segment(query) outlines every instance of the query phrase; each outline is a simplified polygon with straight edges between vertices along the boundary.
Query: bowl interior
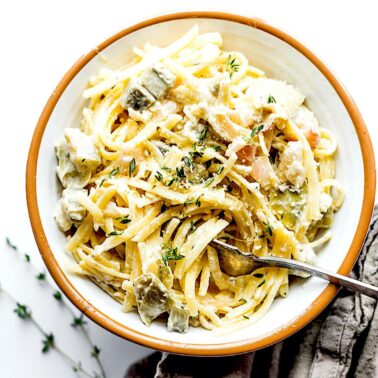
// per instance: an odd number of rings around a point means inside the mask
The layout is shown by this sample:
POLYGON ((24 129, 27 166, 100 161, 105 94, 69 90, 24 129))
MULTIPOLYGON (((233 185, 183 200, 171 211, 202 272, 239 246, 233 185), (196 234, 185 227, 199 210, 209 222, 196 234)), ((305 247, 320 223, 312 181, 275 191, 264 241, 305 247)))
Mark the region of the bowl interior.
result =
POLYGON ((59 186, 55 174, 56 160, 54 152, 54 143, 62 137, 64 128, 78 126, 85 101, 82 97, 82 92, 86 87, 90 76, 103 67, 118 68, 132 57, 132 46, 142 46, 147 42, 163 46, 170 43, 196 23, 200 24, 200 32, 220 32, 224 40, 223 49, 241 51, 247 56, 252 64, 264 70, 269 77, 285 80, 301 89, 306 96, 307 105, 316 115, 321 125, 329 129, 334 133, 339 144, 336 160, 336 176, 346 187, 346 201, 336 216, 333 228, 333 239, 319 251, 319 265, 336 272, 345 258, 355 234, 362 206, 364 186, 364 173, 362 156, 357 134, 347 110, 331 85, 319 70, 301 53, 282 40, 264 31, 231 21, 207 18, 191 18, 164 22, 141 29, 121 38, 107 47, 84 66, 67 87, 54 109, 49 120, 42 139, 37 166, 37 197, 43 228, 50 246, 58 263, 62 268, 73 285, 86 300, 109 317, 126 326, 142 333, 169 341, 174 341, 186 344, 211 344, 218 345, 222 343, 264 338, 266 335, 274 333, 291 323, 307 310, 327 285, 316 277, 298 281, 291 285, 287 299, 276 299, 267 315, 246 329, 224 336, 214 336, 211 332, 200 329, 191 328, 187 334, 168 333, 164 324, 155 322, 151 327, 144 326, 136 313, 123 313, 121 306, 90 281, 68 273, 65 265, 72 259, 64 250, 65 237, 58 229, 53 218, 54 207, 59 198, 59 186))

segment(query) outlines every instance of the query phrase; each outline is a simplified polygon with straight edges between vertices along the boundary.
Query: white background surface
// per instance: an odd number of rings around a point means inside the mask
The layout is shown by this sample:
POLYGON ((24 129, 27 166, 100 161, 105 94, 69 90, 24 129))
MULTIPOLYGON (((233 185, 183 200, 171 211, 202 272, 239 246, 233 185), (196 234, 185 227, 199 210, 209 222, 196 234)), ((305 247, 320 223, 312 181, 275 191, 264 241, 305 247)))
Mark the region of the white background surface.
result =
MULTIPOLYGON (((29 304, 35 316, 44 327, 55 334, 57 344, 91 369, 95 367, 92 359, 88 358, 89 350, 85 342, 70 325, 71 319, 67 311, 56 303, 47 285, 37 282, 28 265, 24 264, 21 257, 5 246, 4 239, 7 234, 23 251, 30 254, 35 265, 42 270, 43 266, 36 247, 29 223, 26 206, 24 183, 26 158, 34 127, 45 103, 62 76, 75 61, 94 46, 112 34, 140 20, 161 14, 182 10, 220 10, 260 17, 282 28, 306 44, 333 70, 353 96, 365 119, 376 151, 378 151, 378 127, 376 123, 378 76, 378 51, 376 47, 376 39, 378 35, 377 8, 374 1, 364 0, 356 1, 282 1, 278 0, 262 1, 161 0, 113 1, 24 1, 12 0, 0 4, 0 33, 1 43, 0 66, 0 102, 1 126, 0 151, 2 175, 0 189, 1 214, 0 219, 0 283, 22 302, 29 304)), ((38 377, 73 377, 74 373, 69 365, 54 352, 45 355, 41 354, 41 337, 31 325, 18 319, 12 312, 14 305, 0 293, 0 376, 5 378, 38 377)), ((94 324, 89 324, 89 330, 100 350, 109 377, 122 377, 128 365, 139 357, 149 353, 148 349, 137 346, 112 335, 94 324)))

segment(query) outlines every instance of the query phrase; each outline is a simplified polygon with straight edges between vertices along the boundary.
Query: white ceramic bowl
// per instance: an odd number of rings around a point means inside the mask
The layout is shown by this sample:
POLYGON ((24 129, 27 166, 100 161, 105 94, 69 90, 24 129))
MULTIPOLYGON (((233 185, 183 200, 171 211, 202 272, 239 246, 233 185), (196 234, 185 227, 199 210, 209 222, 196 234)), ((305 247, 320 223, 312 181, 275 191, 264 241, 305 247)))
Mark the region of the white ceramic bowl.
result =
POLYGON ((49 100, 39 120, 31 146, 27 171, 27 194, 30 217, 37 243, 48 269, 62 290, 80 310, 99 324, 124 338, 155 348, 182 354, 217 355, 241 353, 264 347, 285 338, 305 325, 321 312, 337 292, 336 288, 316 278, 311 278, 291 285, 288 298, 275 300, 271 309, 262 319, 245 329, 227 336, 217 337, 207 330, 191 328, 187 334, 169 333, 163 324, 156 322, 149 328, 141 322, 137 313, 123 313, 121 306, 88 279, 69 274, 64 264, 72 258, 64 251, 65 237, 58 229, 53 218, 53 210, 59 198, 58 185, 55 173, 56 161, 53 144, 62 136, 64 127, 78 125, 85 102, 81 95, 87 85, 89 77, 104 67, 117 68, 132 57, 132 46, 144 46, 147 41, 153 44, 167 45, 198 22, 201 32, 220 31, 224 40, 223 48, 243 52, 255 66, 262 68, 269 77, 285 80, 301 89, 306 96, 307 105, 316 115, 321 125, 333 132, 339 144, 336 160, 336 177, 346 186, 346 201, 336 216, 332 230, 335 237, 319 252, 319 265, 347 275, 353 265, 366 233, 374 203, 375 183, 374 157, 369 137, 362 119, 352 100, 328 69, 305 47, 288 35, 260 20, 212 12, 200 12, 162 16, 131 27, 110 38, 77 62, 64 77, 49 100))

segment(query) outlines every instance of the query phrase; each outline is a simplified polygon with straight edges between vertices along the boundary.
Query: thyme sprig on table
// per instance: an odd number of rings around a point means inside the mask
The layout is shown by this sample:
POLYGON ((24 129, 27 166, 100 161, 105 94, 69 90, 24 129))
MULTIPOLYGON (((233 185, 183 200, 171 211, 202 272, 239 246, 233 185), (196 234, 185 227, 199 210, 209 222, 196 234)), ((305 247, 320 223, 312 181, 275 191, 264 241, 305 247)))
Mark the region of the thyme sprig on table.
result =
MULTIPOLYGON (((29 307, 24 304, 19 303, 18 301, 0 286, 0 291, 7 295, 12 301, 16 303, 16 307, 14 311, 20 319, 29 320, 33 323, 32 324, 44 335, 42 352, 47 353, 50 349, 54 349, 71 364, 75 372, 80 372, 88 377, 97 378, 106 378, 106 374, 99 356, 100 354, 100 348, 93 343, 86 328, 84 327, 87 323, 82 312, 78 317, 74 312, 67 302, 65 302, 61 291, 57 290, 46 278, 46 274, 44 272, 40 272, 31 262, 30 254, 23 254, 25 262, 29 264, 37 280, 41 281, 49 286, 52 291, 52 296, 68 310, 71 315, 73 320, 71 326, 80 330, 89 345, 91 350, 90 354, 96 361, 101 373, 94 372, 94 374, 90 374, 84 370, 80 362, 76 362, 64 352, 56 346, 54 335, 51 333, 47 333, 34 318, 29 307)), ((16 252, 21 253, 16 245, 11 242, 9 238, 6 238, 6 243, 10 248, 16 252)))
POLYGON ((92 374, 89 373, 83 368, 81 363, 76 361, 56 345, 54 334, 46 332, 44 328, 40 325, 36 319, 35 319, 31 310, 28 306, 17 301, 10 293, 0 286, 0 292, 6 295, 11 301, 15 303, 15 307, 14 312, 19 318, 26 321, 30 321, 37 330, 41 333, 43 337, 42 342, 42 353, 47 353, 51 350, 55 350, 59 354, 67 361, 68 361, 74 370, 81 373, 89 378, 98 378, 103 376, 96 373, 92 374))

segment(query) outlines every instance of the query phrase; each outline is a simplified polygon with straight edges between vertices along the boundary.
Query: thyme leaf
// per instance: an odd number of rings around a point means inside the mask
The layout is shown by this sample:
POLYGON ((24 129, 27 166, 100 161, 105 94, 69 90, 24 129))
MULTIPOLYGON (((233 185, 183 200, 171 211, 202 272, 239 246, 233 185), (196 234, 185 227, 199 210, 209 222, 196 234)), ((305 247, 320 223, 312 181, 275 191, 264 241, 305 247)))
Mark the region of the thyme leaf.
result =
POLYGON ((18 247, 14 245, 8 237, 6 237, 6 244, 12 249, 16 251, 19 250, 16 248, 18 247))
POLYGON ((56 300, 58 301, 62 301, 63 298, 61 292, 59 291, 55 291, 53 295, 56 300))
POLYGON ((271 95, 270 94, 267 101, 270 105, 272 103, 276 103, 276 102, 275 98, 271 95))
POLYGON ((130 163, 129 168, 129 176, 131 176, 133 172, 134 172, 136 167, 136 163, 135 158, 133 158, 130 163))
POLYGON ((131 222, 131 219, 129 219, 129 215, 126 215, 126 216, 114 218, 122 224, 127 224, 131 222))
POLYGON ((201 206, 200 197, 202 196, 200 196, 196 199, 195 203, 199 208, 201 206))
POLYGON ((79 314, 81 315, 78 317, 74 316, 73 320, 71 324, 71 326, 75 328, 81 326, 85 325, 87 323, 85 319, 83 314, 79 314))
POLYGON ((192 159, 188 158, 190 157, 184 156, 182 160, 187 167, 190 168, 191 168, 193 163, 192 159))
POLYGON ((206 127, 204 127, 200 133, 199 136, 198 140, 200 145, 202 145, 204 142, 206 138, 208 132, 208 128, 206 127))
POLYGON ((221 146, 219 145, 215 145, 210 147, 215 150, 217 152, 219 152, 221 150, 221 146))
POLYGON ((91 355, 93 358, 97 358, 99 355, 101 351, 100 348, 99 348, 95 345, 94 344, 92 351, 91 350, 91 355))
POLYGON ((42 340, 43 346, 42 351, 43 353, 47 353, 49 350, 55 346, 54 343, 54 336, 51 332, 50 334, 45 334, 45 338, 42 340))
POLYGON ((207 187, 211 185, 214 180, 214 177, 210 177, 204 182, 204 186, 207 187))
POLYGON ((195 225, 193 221, 191 221, 190 224, 189 234, 192 234, 197 228, 195 225))
POLYGON ((218 170, 217 173, 219 175, 223 172, 224 168, 224 167, 225 166, 221 165, 218 170))
POLYGON ((40 273, 36 276, 37 279, 41 281, 45 281, 46 277, 46 274, 42 272, 40 273))
POLYGON ((272 226, 266 223, 263 223, 265 227, 264 231, 269 234, 270 237, 274 236, 273 235, 273 230, 272 226))
POLYGON ((25 305, 18 302, 16 303, 17 307, 14 310, 18 317, 22 319, 27 319, 31 317, 31 310, 25 305))
POLYGON ((110 236, 118 236, 122 234, 123 232, 124 231, 119 231, 115 230, 111 232, 107 235, 110 236))
POLYGON ((264 124, 262 124, 253 128, 249 137, 243 138, 248 142, 250 142, 253 138, 255 136, 259 133, 261 132, 264 127, 264 124))

